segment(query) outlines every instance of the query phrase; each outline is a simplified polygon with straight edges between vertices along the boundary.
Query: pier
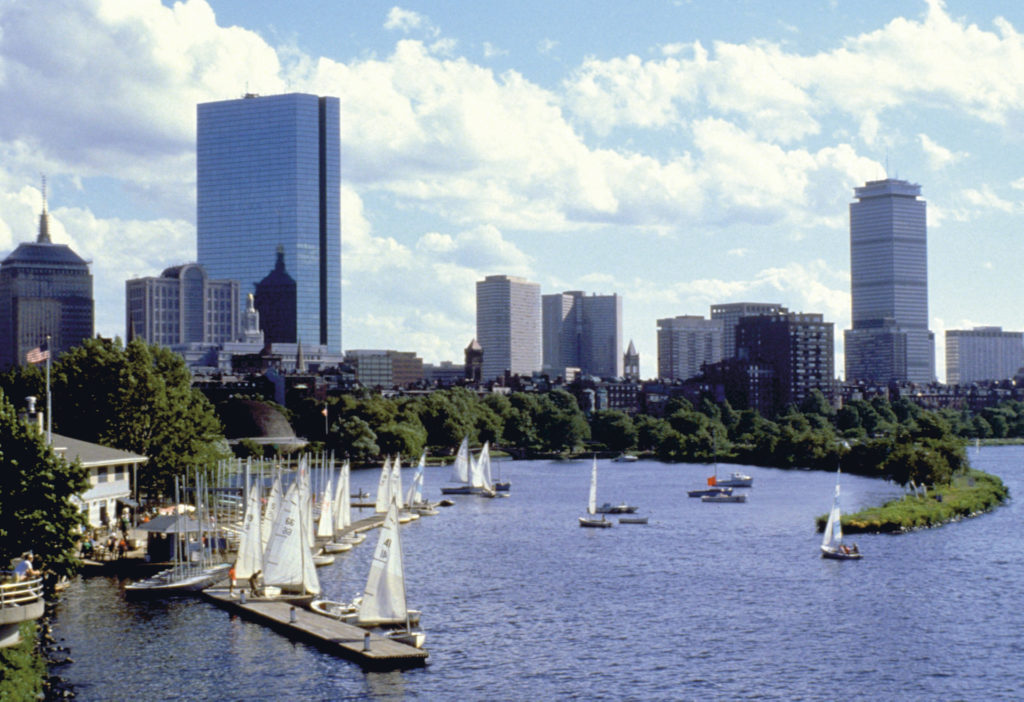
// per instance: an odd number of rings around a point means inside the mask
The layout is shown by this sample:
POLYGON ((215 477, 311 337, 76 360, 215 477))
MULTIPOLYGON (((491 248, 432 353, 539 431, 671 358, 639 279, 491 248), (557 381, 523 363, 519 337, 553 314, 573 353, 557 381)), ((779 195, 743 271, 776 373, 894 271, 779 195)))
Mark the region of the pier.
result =
POLYGON ((391 670, 425 666, 428 652, 367 631, 361 628, 318 614, 285 601, 251 600, 242 605, 237 594, 232 595, 226 590, 214 588, 203 591, 204 598, 229 611, 269 626, 292 638, 303 640, 339 657, 356 662, 364 668, 374 670, 391 670))

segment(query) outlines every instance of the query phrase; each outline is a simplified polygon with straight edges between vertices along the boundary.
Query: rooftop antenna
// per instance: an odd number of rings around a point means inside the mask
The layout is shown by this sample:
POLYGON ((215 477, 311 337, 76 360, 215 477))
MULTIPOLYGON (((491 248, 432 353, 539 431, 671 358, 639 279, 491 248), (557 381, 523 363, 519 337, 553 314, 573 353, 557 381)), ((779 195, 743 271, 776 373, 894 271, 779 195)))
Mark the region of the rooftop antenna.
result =
POLYGON ((42 211, 40 215, 39 228, 37 239, 37 243, 53 243, 49 233, 47 207, 46 184, 46 179, 45 175, 41 174, 42 184, 42 211))

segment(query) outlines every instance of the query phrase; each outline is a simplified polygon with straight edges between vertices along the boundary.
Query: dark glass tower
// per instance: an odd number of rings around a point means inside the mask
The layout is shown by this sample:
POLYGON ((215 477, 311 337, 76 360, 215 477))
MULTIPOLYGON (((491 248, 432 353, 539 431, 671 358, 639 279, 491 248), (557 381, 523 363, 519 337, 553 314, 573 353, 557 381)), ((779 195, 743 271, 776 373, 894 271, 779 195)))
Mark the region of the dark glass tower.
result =
POLYGON ((340 168, 339 99, 300 93, 203 103, 198 106, 197 155, 197 203, 198 259, 211 278, 239 280, 242 292, 264 277, 279 245, 282 249, 295 285, 294 306, 295 338, 307 345, 323 345, 333 352, 341 352, 340 168))
POLYGON ((934 336, 928 328, 926 202, 920 198, 920 186, 900 180, 888 179, 868 182, 854 191, 858 201, 850 204, 852 329, 845 331, 846 381, 929 383, 935 379, 934 336))
POLYGON ((296 302, 297 292, 296 282, 288 273, 285 268, 283 248, 278 247, 275 268, 255 286, 254 306, 259 315, 261 329, 264 334, 265 343, 295 343, 300 340, 297 336, 296 302))
POLYGON ((0 265, 0 369, 25 363, 27 352, 43 344, 49 335, 51 356, 55 357, 93 335, 94 321, 93 284, 88 264, 66 245, 52 243, 48 228, 48 216, 44 202, 36 242, 21 243, 0 265))

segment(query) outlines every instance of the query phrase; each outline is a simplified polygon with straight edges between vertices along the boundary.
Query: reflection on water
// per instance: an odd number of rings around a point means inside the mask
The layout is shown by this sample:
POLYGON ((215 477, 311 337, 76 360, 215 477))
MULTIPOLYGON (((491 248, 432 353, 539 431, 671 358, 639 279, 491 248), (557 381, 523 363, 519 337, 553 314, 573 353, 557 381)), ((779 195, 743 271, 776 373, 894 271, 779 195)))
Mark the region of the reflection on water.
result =
MULTIPOLYGON (((402 527, 410 605, 422 609, 430 660, 426 669, 374 674, 198 600, 125 602, 117 579, 95 578, 75 582, 62 599, 54 628, 75 661, 59 671, 74 683, 81 700, 136 699, 468 699, 539 699, 579 697, 606 699, 1014 699, 1024 686, 1020 571, 1004 547, 1019 543, 1021 513, 1017 502, 978 519, 902 536, 857 536, 865 560, 851 564, 820 559, 813 520, 831 505, 834 474, 749 468, 755 480, 747 504, 708 504, 686 497, 686 490, 703 485, 708 467, 601 462, 598 501, 629 501, 651 517, 650 525, 619 525, 607 530, 579 529, 576 519, 586 505, 590 462, 507 462, 502 473, 514 481, 511 499, 458 498, 455 506, 402 527)), ((363 588, 375 538, 318 570, 326 597, 347 600, 363 588)), ((1014 495, 1024 488, 1021 447, 984 449, 972 458, 981 468, 1003 476, 1014 495)), ((855 476, 843 477, 844 510, 851 511, 900 493, 894 485, 855 476)), ((427 492, 436 496, 449 471, 438 467, 427 472, 427 492)), ((352 489, 376 489, 376 472, 355 472, 352 489)))

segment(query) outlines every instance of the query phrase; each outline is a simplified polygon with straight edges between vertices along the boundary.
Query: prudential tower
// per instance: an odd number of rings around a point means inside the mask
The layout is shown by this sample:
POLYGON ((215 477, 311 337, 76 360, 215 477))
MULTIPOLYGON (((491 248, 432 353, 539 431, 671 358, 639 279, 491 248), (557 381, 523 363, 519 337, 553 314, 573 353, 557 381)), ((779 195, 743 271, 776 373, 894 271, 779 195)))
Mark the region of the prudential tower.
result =
POLYGON ((850 228, 852 329, 844 331, 846 381, 930 383, 935 379, 934 354, 934 336, 928 327, 926 202, 920 198, 921 187, 895 178, 868 182, 854 191, 856 201, 850 204, 850 228))

